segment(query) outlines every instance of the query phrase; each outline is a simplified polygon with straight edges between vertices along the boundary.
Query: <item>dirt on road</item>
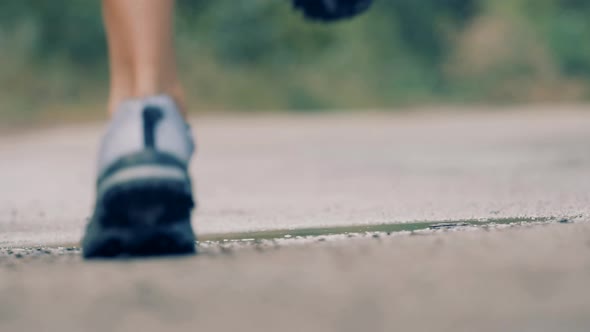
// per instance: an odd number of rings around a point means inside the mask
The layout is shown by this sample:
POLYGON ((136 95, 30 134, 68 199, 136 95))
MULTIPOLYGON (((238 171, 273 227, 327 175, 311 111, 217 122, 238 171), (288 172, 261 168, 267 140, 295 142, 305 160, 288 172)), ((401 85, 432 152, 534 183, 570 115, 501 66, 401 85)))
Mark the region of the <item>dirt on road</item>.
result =
POLYGON ((215 331, 450 331, 516 331, 520 332, 589 331, 590 324, 590 223, 580 222, 575 224, 539 226, 521 226, 489 231, 440 232, 426 235, 382 235, 339 240, 319 239, 298 244, 296 239, 286 244, 246 245, 225 244, 207 248, 200 256, 171 259, 83 262, 75 249, 27 249, 16 257, 15 249, 5 249, 0 256, 0 331, 215 331))

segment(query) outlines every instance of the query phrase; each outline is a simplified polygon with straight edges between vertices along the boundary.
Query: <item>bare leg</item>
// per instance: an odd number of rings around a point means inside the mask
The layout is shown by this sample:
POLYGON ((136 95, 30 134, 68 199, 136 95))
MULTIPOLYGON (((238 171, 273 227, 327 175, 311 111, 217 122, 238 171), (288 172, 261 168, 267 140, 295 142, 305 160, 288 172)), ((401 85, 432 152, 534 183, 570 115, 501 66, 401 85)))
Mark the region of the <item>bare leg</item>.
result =
POLYGON ((174 0, 103 0, 103 10, 109 48, 110 71, 111 79, 109 106, 109 112, 112 114, 122 99, 160 94, 167 94, 173 97, 182 111, 185 111, 183 90, 177 72, 173 36, 173 26, 174 0))
POLYGON ((194 142, 189 127, 177 110, 184 111, 182 88, 178 80, 173 43, 173 24, 174 0, 102 0, 109 50, 111 82, 109 104, 109 112, 121 111, 110 122, 100 143, 96 189, 96 204, 82 241, 84 258, 111 257, 123 254, 135 256, 169 254, 186 254, 195 252, 195 237, 191 223, 191 214, 194 204, 188 167, 194 151, 194 142), (131 102, 120 103, 126 99, 135 99, 131 102))

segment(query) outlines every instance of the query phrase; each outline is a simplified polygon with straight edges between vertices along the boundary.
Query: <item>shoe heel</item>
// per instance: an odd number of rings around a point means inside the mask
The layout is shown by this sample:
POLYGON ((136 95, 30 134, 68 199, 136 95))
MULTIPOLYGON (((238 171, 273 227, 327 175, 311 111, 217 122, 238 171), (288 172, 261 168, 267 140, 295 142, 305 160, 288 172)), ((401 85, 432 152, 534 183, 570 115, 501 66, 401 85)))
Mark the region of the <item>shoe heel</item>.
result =
POLYGON ((175 179, 156 178, 142 179, 137 178, 110 188, 97 203, 93 217, 89 225, 83 242, 84 254, 85 258, 100 257, 110 257, 126 254, 136 256, 178 254, 187 254, 194 253, 196 239, 191 224, 191 212, 195 205, 190 187, 186 182, 175 179))

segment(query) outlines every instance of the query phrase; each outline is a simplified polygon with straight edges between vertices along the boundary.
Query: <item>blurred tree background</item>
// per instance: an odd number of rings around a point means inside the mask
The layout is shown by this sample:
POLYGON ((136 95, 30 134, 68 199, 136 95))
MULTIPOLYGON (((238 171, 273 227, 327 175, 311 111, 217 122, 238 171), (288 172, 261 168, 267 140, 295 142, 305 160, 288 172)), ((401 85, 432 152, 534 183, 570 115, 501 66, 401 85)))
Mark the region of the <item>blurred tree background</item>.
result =
MULTIPOLYGON (((281 110, 312 111, 332 109, 397 109, 401 106, 440 103, 489 103, 585 101, 590 94, 590 1, 579 0, 377 0, 374 8, 367 14, 354 20, 332 25, 305 22, 300 15, 291 10, 289 0, 246 0, 240 1, 178 0, 177 39, 181 68, 192 108, 198 110, 281 110)), ((101 117, 108 83, 105 42, 98 0, 21 0, 0 2, 0 120, 6 123, 101 117)))

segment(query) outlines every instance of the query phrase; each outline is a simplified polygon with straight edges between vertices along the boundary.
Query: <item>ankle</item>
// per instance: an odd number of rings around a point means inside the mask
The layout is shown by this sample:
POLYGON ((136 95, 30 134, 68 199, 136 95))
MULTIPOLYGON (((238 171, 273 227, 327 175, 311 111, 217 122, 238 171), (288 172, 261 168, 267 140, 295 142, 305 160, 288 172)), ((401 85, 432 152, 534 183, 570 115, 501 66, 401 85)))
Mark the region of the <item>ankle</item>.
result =
POLYGON ((117 110, 119 106, 123 101, 131 99, 142 99, 159 95, 165 95, 172 98, 181 114, 186 118, 187 116, 185 96, 184 91, 180 85, 176 85, 175 87, 165 88, 160 89, 140 90, 136 91, 136 93, 130 93, 124 94, 115 92, 111 92, 111 97, 109 98, 108 109, 109 116, 112 116, 117 110))

